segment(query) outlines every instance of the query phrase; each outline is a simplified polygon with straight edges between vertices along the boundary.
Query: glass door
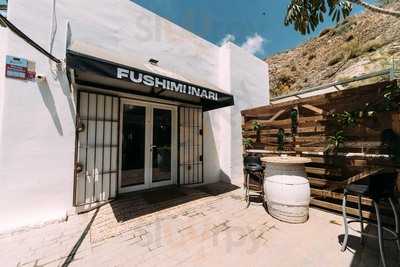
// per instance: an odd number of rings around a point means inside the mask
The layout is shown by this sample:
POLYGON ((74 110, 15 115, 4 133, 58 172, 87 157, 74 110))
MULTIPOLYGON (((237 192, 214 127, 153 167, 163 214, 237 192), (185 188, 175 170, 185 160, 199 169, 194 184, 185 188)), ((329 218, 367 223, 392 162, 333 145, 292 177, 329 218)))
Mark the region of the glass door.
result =
POLYGON ((151 148, 152 156, 152 184, 163 182, 167 182, 172 180, 172 145, 173 141, 172 122, 172 110, 169 109, 153 108, 152 131, 152 144, 151 148))
POLYGON ((128 192, 132 189, 143 189, 147 187, 146 176, 149 175, 146 169, 147 148, 146 145, 146 134, 148 133, 146 119, 147 107, 138 103, 123 103, 122 109, 121 154, 121 168, 120 191, 124 192, 128 192))
POLYGON ((123 193, 176 183, 177 169, 177 109, 171 106, 147 103, 147 102, 125 100, 122 102, 121 113, 122 127, 120 136, 121 140, 121 150, 119 192, 123 193))

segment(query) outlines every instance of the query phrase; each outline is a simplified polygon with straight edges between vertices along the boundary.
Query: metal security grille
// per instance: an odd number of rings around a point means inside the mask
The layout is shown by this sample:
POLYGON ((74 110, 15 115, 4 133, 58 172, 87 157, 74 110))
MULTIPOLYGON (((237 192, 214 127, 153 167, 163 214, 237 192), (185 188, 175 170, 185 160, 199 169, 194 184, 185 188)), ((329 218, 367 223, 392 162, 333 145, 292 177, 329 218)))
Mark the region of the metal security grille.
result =
POLYGON ((204 182, 203 175, 203 113, 201 108, 185 107, 179 107, 179 158, 179 180, 181 185, 199 184, 204 182))
POLYGON ((119 113, 120 100, 118 97, 95 93, 80 91, 78 97, 77 135, 76 150, 75 201, 75 206, 81 206, 85 209, 91 208, 97 204, 116 197, 118 176, 119 144, 119 113))

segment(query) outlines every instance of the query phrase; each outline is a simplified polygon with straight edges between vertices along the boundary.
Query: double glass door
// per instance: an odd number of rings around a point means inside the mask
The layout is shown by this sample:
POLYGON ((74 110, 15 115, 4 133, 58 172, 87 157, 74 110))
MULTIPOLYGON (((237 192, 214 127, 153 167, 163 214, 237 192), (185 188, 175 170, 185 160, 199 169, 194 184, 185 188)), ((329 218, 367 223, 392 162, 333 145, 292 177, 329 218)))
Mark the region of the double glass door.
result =
POLYGON ((176 107, 151 103, 127 100, 122 102, 121 113, 121 126, 120 171, 119 192, 124 193, 154 187, 167 185, 175 183, 177 174, 177 112, 176 107))

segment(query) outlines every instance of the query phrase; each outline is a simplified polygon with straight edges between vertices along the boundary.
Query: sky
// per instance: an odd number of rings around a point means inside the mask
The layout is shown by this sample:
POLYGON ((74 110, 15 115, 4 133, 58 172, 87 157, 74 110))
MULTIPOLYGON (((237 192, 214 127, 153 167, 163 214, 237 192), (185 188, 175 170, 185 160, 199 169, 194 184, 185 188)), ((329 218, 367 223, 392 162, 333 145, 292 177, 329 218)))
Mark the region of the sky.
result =
MULTIPOLYGON (((7 4, 7 0, 0 0, 0 5, 6 5, 7 4)), ((6 16, 6 12, 4 11, 0 11, 0 14, 4 16, 6 16)))
MULTIPOLYGON (((297 46, 302 43, 319 34, 320 30, 334 25, 329 18, 312 34, 304 36, 297 32, 290 26, 284 26, 283 22, 287 5, 291 1, 287 0, 130 0, 136 3, 215 44, 220 44, 224 41, 232 41, 238 45, 243 47, 250 52, 263 59, 274 54, 278 53, 297 46)), ((354 13, 360 12, 361 8, 355 8, 354 13)))

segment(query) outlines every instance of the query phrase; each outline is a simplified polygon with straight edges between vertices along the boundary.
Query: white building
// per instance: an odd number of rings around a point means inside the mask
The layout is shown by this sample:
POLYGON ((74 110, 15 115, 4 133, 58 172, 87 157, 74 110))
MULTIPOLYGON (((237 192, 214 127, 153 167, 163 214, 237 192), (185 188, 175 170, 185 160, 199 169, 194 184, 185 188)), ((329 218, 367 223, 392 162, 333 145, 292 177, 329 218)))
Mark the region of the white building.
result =
POLYGON ((184 185, 210 183, 222 180, 240 185, 242 181, 241 117, 240 110, 269 103, 267 64, 230 42, 219 47, 187 31, 128 0, 67 0, 49 1, 8 0, 7 19, 55 57, 64 61, 63 66, 57 65, 10 30, 0 27, 0 199, 0 232, 65 218, 69 214, 90 209, 123 193, 171 184, 184 185), (4 77, 6 56, 23 58, 35 63, 36 79, 28 80, 4 77))

